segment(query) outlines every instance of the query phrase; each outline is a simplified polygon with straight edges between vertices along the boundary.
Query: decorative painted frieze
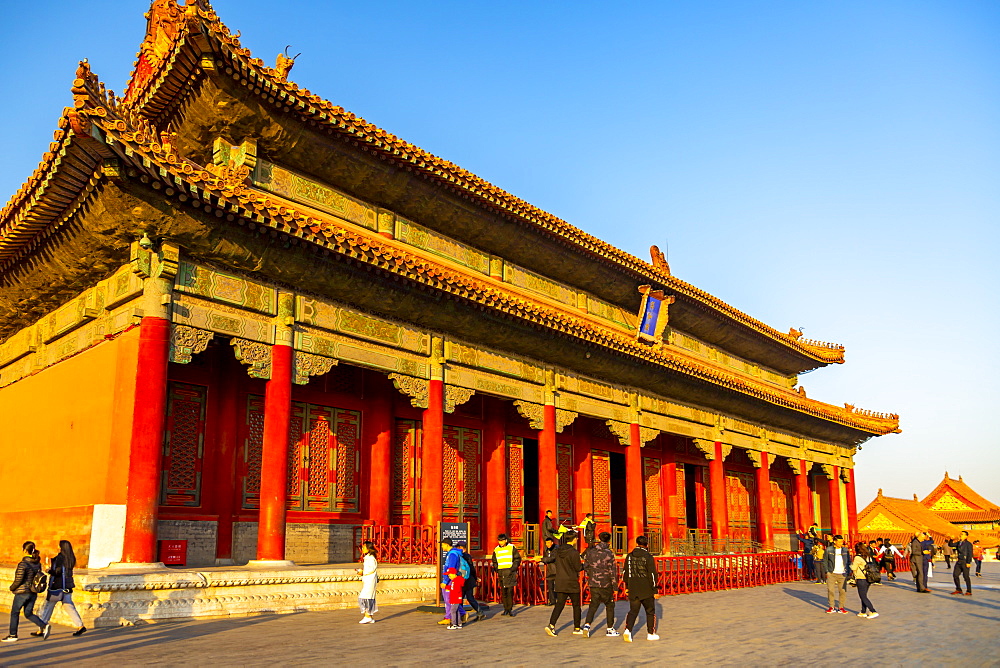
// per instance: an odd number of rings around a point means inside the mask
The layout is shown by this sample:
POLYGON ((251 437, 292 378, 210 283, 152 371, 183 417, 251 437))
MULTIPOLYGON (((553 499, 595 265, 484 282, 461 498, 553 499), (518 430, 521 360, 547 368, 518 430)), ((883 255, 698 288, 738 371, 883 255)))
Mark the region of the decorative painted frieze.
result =
POLYGON ((452 239, 435 231, 399 217, 396 222, 396 239, 450 260, 475 271, 489 276, 490 270, 490 258, 489 254, 468 245, 452 239))
POLYGON ((190 294, 175 293, 171 310, 171 318, 174 323, 211 331, 218 334, 252 340, 267 344, 274 344, 275 327, 273 318, 265 314, 199 298, 190 294))
POLYGON ((302 324, 332 332, 339 332, 349 336, 379 343, 424 355, 430 354, 430 334, 415 328, 370 314, 351 309, 339 304, 302 296, 298 296, 296 300, 295 313, 296 320, 302 324))
POLYGON ((237 338, 231 340, 237 360, 248 366, 248 376, 268 380, 271 375, 271 346, 260 342, 237 338))
POLYGON ((576 291, 568 286, 550 279, 534 272, 506 262, 503 268, 503 280, 507 283, 545 296, 569 306, 576 307, 576 291))
POLYGON ((417 378, 411 376, 395 373, 391 373, 388 377, 392 381, 395 388, 400 392, 410 398, 413 407, 422 409, 426 409, 429 404, 429 381, 425 379, 417 378))
POLYGON ((198 265, 188 261, 181 261, 174 287, 175 292, 196 295, 206 299, 269 315, 275 315, 277 311, 277 290, 273 288, 237 275, 198 265))
POLYGON ((295 384, 304 385, 308 384, 310 376, 314 376, 323 375, 329 372, 334 366, 338 364, 338 360, 332 358, 296 350, 294 353, 294 374, 293 379, 295 384))
POLYGON ((184 325, 173 323, 171 327, 170 349, 169 358, 171 362, 186 364, 192 362, 192 356, 204 351, 213 337, 213 332, 184 325))
POLYGON ((314 179, 262 159, 258 158, 256 168, 252 175, 253 185, 291 200, 299 202, 333 215, 371 230, 377 230, 377 214, 376 209, 352 197, 346 195, 314 179))
POLYGON ((392 347, 331 332, 299 326, 294 334, 294 349, 340 360, 359 366, 423 378, 428 376, 429 358, 392 347))

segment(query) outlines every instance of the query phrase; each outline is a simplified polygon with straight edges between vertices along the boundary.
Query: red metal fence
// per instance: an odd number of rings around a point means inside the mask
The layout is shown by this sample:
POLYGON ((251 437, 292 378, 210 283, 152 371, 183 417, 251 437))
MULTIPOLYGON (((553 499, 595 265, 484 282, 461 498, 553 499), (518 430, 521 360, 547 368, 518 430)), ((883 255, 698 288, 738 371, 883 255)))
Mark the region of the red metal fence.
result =
MULTIPOLYGON (((801 579, 801 569, 796 559, 801 554, 794 552, 775 552, 769 553, 666 557, 656 557, 658 594, 671 595, 758 586, 801 579)), ((548 591, 544 563, 526 560, 521 563, 518 573, 518 582, 514 592, 514 602, 523 605, 537 605, 546 603, 548 591)), ((500 601, 500 590, 497 575, 490 560, 478 558, 475 562, 479 581, 476 596, 482 601, 500 601)), ((589 601, 589 588, 584 574, 582 584, 584 602, 589 601)), ((619 584, 617 599, 626 599, 624 584, 619 584)), ((624 559, 618 560, 619 582, 624 559)))
POLYGON ((360 544, 364 541, 372 541, 375 545, 380 563, 437 564, 437 548, 435 530, 431 525, 363 525, 354 528, 354 555, 356 560, 360 558, 360 544))

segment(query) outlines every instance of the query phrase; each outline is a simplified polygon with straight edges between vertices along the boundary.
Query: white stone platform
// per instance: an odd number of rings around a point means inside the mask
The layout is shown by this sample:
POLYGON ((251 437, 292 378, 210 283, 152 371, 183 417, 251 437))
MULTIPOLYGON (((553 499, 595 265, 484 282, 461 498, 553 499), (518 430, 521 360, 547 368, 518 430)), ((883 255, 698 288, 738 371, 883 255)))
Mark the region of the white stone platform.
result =
MULTIPOLYGON (((288 565, 282 562, 259 562, 246 565, 199 568, 170 568, 152 565, 113 565, 100 569, 81 569, 75 572, 74 602, 87 627, 116 626, 155 621, 243 616, 267 613, 286 613, 310 610, 330 610, 356 607, 361 584, 357 564, 288 565)), ((384 564, 379 566, 378 603, 383 604, 434 601, 437 583, 434 566, 384 564)), ((7 590, 12 581, 13 567, 0 573, 0 586, 7 590)), ((51 623, 69 625, 69 620, 58 604, 51 623)), ((0 610, 9 611, 13 595, 0 597, 0 610)), ((41 594, 34 610, 38 615, 45 603, 41 594)))

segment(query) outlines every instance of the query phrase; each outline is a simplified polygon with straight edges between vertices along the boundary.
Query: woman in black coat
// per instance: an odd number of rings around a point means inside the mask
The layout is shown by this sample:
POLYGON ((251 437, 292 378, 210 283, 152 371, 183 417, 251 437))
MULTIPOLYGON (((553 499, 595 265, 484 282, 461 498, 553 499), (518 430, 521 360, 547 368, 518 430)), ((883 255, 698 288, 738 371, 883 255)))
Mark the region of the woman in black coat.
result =
POLYGON ((78 629, 72 635, 79 636, 87 631, 72 599, 72 593, 75 586, 73 575, 73 570, 76 564, 75 556, 70 540, 61 540, 59 544, 60 553, 54 557, 48 570, 49 582, 46 603, 41 616, 47 626, 55 607, 56 603, 61 602, 65 611, 78 629))
POLYGON ((37 575, 41 574, 41 559, 33 541, 27 541, 22 546, 24 555, 15 572, 14 580, 10 587, 10 591, 15 595, 11 608, 10 616, 9 635, 0 641, 9 643, 18 641, 19 618, 22 611, 26 619, 33 622, 39 627, 40 631, 36 635, 48 638, 49 628, 34 612, 34 605, 37 599, 37 593, 31 589, 37 575))

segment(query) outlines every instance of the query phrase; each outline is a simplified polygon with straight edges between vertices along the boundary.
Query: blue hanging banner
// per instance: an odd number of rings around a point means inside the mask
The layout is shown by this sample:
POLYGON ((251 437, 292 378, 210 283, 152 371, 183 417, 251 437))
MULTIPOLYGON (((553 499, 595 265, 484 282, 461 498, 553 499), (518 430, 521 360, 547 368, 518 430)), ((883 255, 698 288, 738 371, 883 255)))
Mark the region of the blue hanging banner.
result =
POLYGON ((652 290, 650 285, 639 286, 639 291, 643 296, 638 316, 639 327, 637 333, 637 339, 653 343, 662 342, 663 336, 668 320, 668 306, 676 299, 672 296, 665 296, 663 290, 652 290))

